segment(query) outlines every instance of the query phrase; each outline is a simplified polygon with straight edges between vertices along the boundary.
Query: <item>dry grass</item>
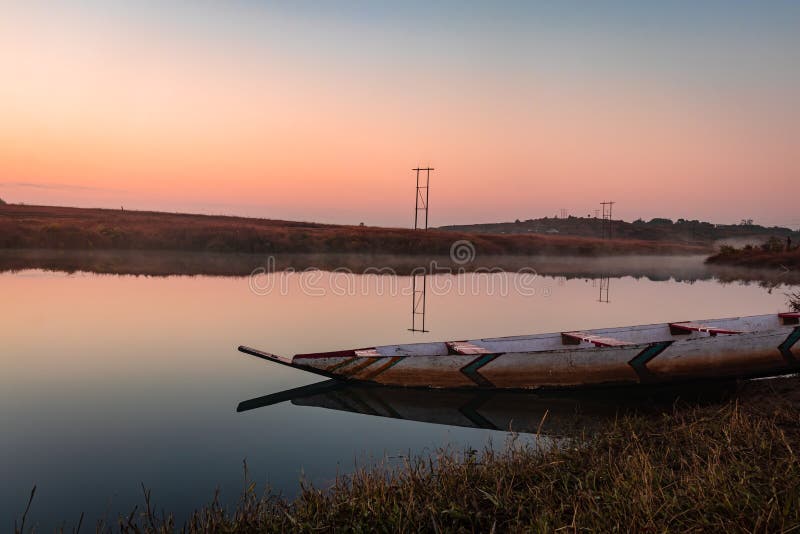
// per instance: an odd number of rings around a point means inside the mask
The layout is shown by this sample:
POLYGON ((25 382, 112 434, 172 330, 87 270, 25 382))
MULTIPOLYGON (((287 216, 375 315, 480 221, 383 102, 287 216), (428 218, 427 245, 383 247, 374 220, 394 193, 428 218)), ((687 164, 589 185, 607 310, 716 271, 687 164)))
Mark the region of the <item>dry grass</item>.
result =
POLYGON ((795 451, 800 444, 781 428, 782 423, 798 424, 797 411, 778 411, 768 416, 750 414, 734 403, 715 409, 688 409, 654 422, 636 418, 623 419, 603 435, 580 447, 559 450, 513 449, 499 455, 489 451, 461 459, 447 453, 434 459, 412 461, 395 472, 361 471, 338 481, 329 492, 307 488, 295 502, 287 503, 272 498, 258 499, 249 492, 235 514, 227 516, 218 506, 197 513, 187 525, 188 531, 227 530, 238 532, 337 530, 359 532, 376 530, 390 532, 427 531, 468 532, 515 531, 708 531, 784 531, 800 525, 800 467, 795 451))
POLYGON ((331 252, 448 255, 453 242, 460 239, 472 241, 479 255, 548 254, 594 255, 611 254, 696 254, 708 251, 702 247, 660 242, 632 240, 604 240, 589 238, 546 236, 471 234, 432 230, 421 232, 406 229, 331 225, 248 218, 91 209, 8 205, 0 207, 0 248, 12 249, 145 250, 179 250, 183 251, 260 253, 327 253, 331 252))

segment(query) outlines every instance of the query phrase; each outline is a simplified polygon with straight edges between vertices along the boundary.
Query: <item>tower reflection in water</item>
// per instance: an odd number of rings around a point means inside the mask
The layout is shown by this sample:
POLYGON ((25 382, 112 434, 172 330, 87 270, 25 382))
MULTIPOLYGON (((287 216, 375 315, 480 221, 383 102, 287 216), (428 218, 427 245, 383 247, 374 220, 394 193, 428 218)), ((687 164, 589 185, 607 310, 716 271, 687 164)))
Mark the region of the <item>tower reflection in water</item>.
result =
POLYGON ((425 333, 429 332, 426 328, 425 324, 427 307, 427 272, 424 271, 420 273, 415 272, 411 274, 412 290, 412 318, 411 327, 408 331, 425 333))

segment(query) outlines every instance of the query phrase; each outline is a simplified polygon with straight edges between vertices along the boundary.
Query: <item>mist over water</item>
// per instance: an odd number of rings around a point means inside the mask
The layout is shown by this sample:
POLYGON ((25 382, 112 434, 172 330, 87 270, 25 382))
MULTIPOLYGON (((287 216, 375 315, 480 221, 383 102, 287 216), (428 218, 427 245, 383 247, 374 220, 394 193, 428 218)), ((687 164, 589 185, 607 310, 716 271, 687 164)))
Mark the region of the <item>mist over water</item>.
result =
POLYGON ((169 275, 250 276, 255 272, 303 271, 314 270, 375 274, 407 275, 423 272, 434 274, 502 271, 511 273, 523 270, 541 275, 576 277, 634 276, 660 280, 684 280, 757 281, 767 284, 800 284, 800 272, 777 269, 757 269, 705 264, 705 255, 668 255, 654 256, 630 255, 591 257, 581 256, 472 256, 468 262, 456 262, 449 256, 419 256, 380 254, 252 254, 109 250, 87 251, 53 250, 0 250, 0 273, 35 269, 58 272, 165 276, 169 275))

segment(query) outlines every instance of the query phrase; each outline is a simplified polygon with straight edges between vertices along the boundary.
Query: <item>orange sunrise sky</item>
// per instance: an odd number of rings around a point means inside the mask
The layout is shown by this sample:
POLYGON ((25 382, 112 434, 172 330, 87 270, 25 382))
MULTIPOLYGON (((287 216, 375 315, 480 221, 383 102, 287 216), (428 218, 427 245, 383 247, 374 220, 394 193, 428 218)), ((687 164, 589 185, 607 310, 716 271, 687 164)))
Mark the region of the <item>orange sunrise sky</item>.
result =
POLYGON ((430 193, 431 225, 504 221, 554 215, 563 207, 579 217, 592 213, 603 200, 616 200, 615 216, 626 219, 661 217, 699 219, 729 224, 749 217, 762 224, 800 226, 797 204, 800 139, 800 2, 475 2, 222 2, 81 0, 73 2, 1 2, 0 14, 0 197, 8 202, 230 214, 339 223, 408 226, 413 223, 414 177, 411 168, 419 164, 435 166, 430 193))

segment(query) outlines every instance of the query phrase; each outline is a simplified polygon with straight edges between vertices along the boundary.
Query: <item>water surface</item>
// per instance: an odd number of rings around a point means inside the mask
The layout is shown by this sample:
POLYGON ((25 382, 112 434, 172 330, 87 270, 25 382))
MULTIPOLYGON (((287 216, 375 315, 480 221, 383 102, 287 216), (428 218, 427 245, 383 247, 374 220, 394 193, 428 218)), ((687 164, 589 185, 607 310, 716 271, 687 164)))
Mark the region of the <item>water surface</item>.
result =
POLYGON ((261 296, 248 278, 189 276, 157 277, 53 273, 31 270, 0 274, 0 290, 5 304, 0 323, 0 428, 0 528, 6 529, 21 515, 33 484, 39 489, 30 515, 46 530, 62 519, 72 523, 84 511, 90 524, 102 516, 112 521, 141 502, 141 483, 152 490, 155 505, 183 516, 210 499, 218 486, 224 503, 234 503, 242 483, 242 464, 246 459, 251 478, 290 496, 296 493, 301 476, 323 487, 338 474, 370 460, 429 452, 443 446, 483 448, 489 440, 501 447, 508 435, 505 431, 442 424, 362 414, 303 402, 278 404, 236 413, 240 402, 320 381, 317 377, 243 355, 235 350, 240 343, 286 355, 394 343, 487 337, 776 312, 786 309, 785 287, 766 289, 757 284, 638 279, 630 276, 600 279, 538 276, 525 281, 526 293, 515 289, 514 274, 507 274, 508 291, 476 274, 427 276, 426 333, 410 332, 412 316, 411 278, 317 273, 311 285, 299 275, 272 274, 275 289, 261 296))

